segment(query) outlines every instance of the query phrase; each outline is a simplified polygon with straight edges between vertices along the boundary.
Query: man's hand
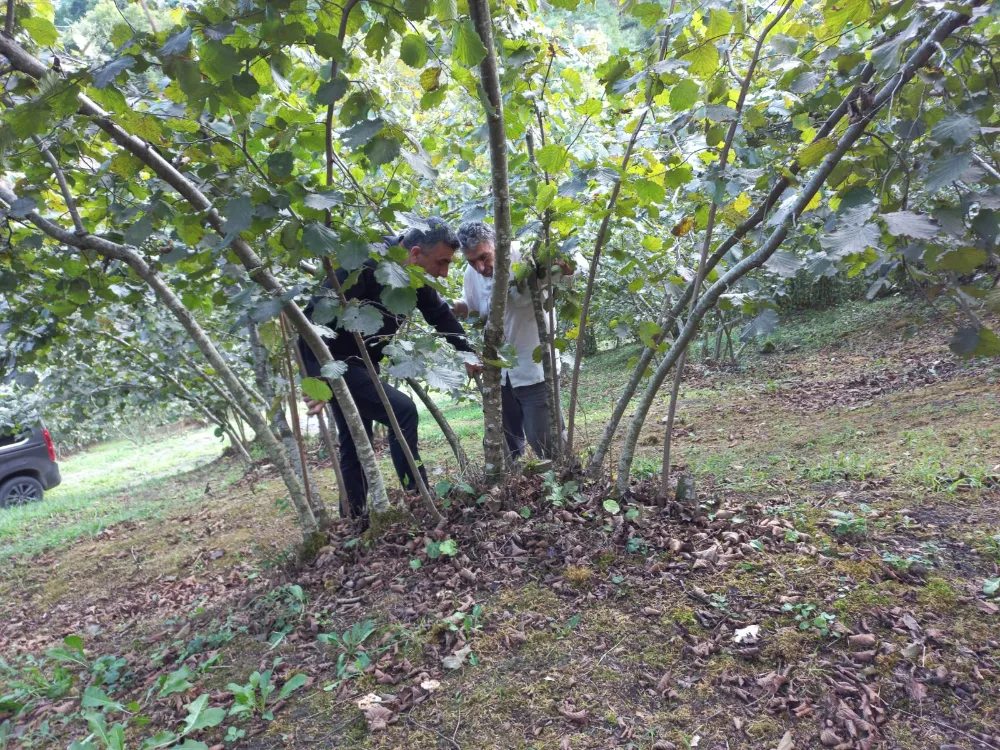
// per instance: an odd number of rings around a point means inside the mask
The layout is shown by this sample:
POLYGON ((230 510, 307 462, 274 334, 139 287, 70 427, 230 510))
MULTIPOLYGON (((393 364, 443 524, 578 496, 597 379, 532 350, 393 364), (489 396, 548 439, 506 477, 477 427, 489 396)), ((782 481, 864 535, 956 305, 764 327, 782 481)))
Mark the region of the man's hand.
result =
POLYGON ((327 401, 316 401, 307 396, 303 395, 303 399, 308 408, 307 413, 308 416, 314 416, 322 412, 327 405, 327 401))
POLYGON ((457 301, 454 305, 452 309, 455 316, 461 319, 465 319, 468 317, 469 311, 468 305, 463 301, 457 301))
POLYGON ((472 379, 483 371, 484 368, 482 364, 476 362, 475 364, 466 362, 465 367, 469 378, 472 379))
POLYGON ((555 262, 560 268, 563 272, 563 274, 568 276, 573 274, 573 270, 569 263, 565 259, 559 258, 555 262))

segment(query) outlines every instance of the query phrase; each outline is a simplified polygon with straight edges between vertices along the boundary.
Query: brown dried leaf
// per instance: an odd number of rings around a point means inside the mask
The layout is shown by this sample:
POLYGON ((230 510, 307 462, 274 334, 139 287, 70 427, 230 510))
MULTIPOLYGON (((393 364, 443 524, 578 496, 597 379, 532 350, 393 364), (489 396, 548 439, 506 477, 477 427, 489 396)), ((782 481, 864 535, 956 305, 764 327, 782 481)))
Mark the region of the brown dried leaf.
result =
POLYGON ((848 642, 851 648, 858 649, 870 649, 874 647, 876 643, 876 637, 871 634, 866 633, 848 636, 848 642))
POLYGON ((820 738, 821 744, 826 747, 833 747, 842 743, 843 741, 833 730, 825 729, 821 733, 820 738))
POLYGON ((370 731, 374 731, 385 730, 389 724, 395 719, 395 715, 391 710, 380 704, 375 704, 365 709, 364 712, 370 731))
POLYGON ((558 713, 572 723, 582 725, 586 724, 588 720, 588 712, 586 709, 577 711, 564 706, 558 709, 558 713))
POLYGON ((657 692, 662 696, 669 690, 671 686, 671 680, 669 674, 664 674, 659 681, 657 685, 657 692))
POLYGON ((786 732, 778 743, 777 750, 794 750, 794 743, 791 731, 786 731, 786 732))

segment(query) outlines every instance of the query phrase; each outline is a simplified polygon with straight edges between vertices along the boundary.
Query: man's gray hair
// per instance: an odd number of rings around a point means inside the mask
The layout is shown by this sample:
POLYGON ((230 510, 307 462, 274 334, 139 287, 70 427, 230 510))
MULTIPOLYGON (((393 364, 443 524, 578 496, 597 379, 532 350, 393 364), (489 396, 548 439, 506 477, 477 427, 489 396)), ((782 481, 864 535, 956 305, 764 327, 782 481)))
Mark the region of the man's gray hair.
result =
POLYGON ((495 232, 493 228, 485 223, 480 221, 468 221, 461 224, 457 232, 462 252, 470 252, 475 250, 484 242, 488 242, 491 246, 495 246, 495 232))

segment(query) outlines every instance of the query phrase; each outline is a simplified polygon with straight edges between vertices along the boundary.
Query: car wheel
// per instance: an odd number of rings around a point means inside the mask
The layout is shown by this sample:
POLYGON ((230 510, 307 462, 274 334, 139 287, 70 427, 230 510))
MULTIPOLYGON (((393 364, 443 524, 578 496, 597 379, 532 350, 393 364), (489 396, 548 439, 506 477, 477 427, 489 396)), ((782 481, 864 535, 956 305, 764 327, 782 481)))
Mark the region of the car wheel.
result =
POLYGON ((0 507, 11 507, 42 500, 44 493, 44 489, 40 482, 32 477, 22 476, 13 478, 0 485, 0 507))

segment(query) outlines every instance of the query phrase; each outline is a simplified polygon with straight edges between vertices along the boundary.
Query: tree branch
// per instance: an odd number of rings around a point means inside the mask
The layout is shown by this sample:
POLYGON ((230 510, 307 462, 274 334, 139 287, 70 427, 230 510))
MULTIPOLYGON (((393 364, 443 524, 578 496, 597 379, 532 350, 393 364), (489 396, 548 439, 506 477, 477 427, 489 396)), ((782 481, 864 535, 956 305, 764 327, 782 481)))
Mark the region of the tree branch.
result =
MULTIPOLYGON (((572 462, 574 454, 574 435, 575 417, 578 400, 579 377, 582 363, 587 321, 602 250, 608 234, 611 219, 632 154, 652 104, 654 90, 651 79, 647 84, 644 107, 637 124, 629 140, 622 162, 619 175, 615 182, 608 200, 607 207, 595 240, 595 246, 583 299, 577 331, 575 356, 570 389, 570 401, 568 413, 565 459, 572 462)), ((658 63, 665 59, 669 46, 672 29, 672 22, 668 20, 660 47, 658 63)), ((674 14, 676 0, 672 0, 668 12, 668 19, 674 14)))
MULTIPOLYGON (((89 118, 120 146, 140 159, 196 210, 205 213, 208 224, 221 237, 226 238, 225 221, 201 190, 164 158, 146 141, 129 133, 115 123, 106 112, 88 97, 80 92, 77 97, 80 114, 89 118)), ((353 399, 342 378, 331 380, 331 387, 345 416, 372 494, 374 508, 380 512, 390 508, 382 474, 353 399)), ((263 260, 241 236, 235 236, 229 246, 247 271, 249 278, 276 297, 283 297, 287 291, 284 286, 265 265, 263 260)), ((294 300, 290 298, 282 308, 292 326, 314 354, 321 366, 334 360, 322 338, 294 300)), ((44 65, 9 38, 0 35, 0 53, 7 57, 14 68, 40 80, 48 71, 44 65)))
MULTIPOLYGON (((939 43, 970 20, 969 16, 954 11, 948 12, 900 70, 888 80, 873 99, 872 106, 865 117, 847 128, 834 151, 827 155, 821 165, 799 194, 781 223, 773 232, 764 245, 728 270, 706 293, 694 308, 678 338, 664 357, 643 394, 629 428, 619 461, 616 491, 623 495, 628 487, 631 466, 640 431, 657 392, 666 375, 675 364, 683 348, 693 337, 702 318, 717 302, 720 296, 750 271, 760 267, 772 256, 787 236, 793 225, 844 155, 864 133, 873 118, 931 57, 939 43)), ((981 5, 984 0, 975 0, 974 5, 981 5)))

